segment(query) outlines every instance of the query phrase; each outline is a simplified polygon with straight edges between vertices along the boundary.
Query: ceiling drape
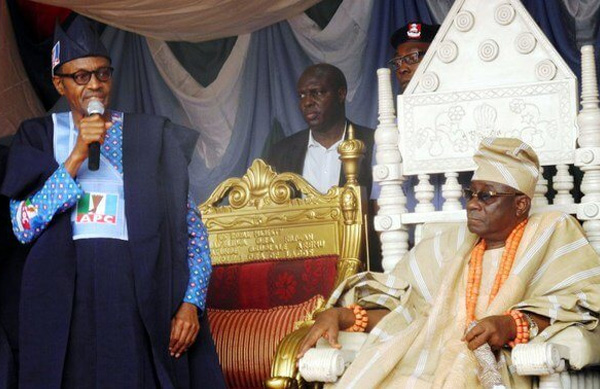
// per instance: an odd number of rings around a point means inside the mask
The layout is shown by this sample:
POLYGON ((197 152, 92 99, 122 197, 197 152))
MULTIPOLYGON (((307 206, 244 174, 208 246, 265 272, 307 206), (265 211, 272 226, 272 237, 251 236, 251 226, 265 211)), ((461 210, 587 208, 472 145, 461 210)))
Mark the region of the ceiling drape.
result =
POLYGON ((71 9, 78 13, 115 27, 149 37, 162 40, 198 42, 249 33, 299 14, 321 0, 254 0, 250 1, 232 0, 204 0, 200 1, 180 0, 35 0, 38 2, 71 9))

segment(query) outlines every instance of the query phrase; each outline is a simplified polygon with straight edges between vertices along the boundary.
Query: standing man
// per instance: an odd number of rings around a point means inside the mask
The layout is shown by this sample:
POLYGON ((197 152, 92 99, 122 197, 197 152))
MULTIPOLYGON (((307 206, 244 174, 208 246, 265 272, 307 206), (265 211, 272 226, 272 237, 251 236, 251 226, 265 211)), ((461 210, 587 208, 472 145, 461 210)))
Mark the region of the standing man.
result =
POLYGON ((279 172, 293 172, 301 175, 318 190, 324 194, 333 185, 343 185, 345 181, 337 148, 346 137, 351 124, 354 128, 355 138, 365 142, 366 152, 361 164, 359 183, 367 188, 367 193, 370 194, 372 183, 371 163, 374 139, 374 130, 351 123, 345 116, 345 102, 347 90, 346 78, 340 69, 330 64, 323 63, 310 66, 302 73, 297 85, 297 90, 300 101, 299 107, 309 128, 287 137, 276 144, 267 158, 268 163, 279 172))
MULTIPOLYGON (((279 172, 293 172, 301 175, 321 193, 325 193, 333 186, 346 184, 337 148, 347 138, 349 125, 354 128, 354 136, 366 145, 366 153, 360 164, 359 184, 365 187, 369 199, 373 183, 371 163, 373 158, 374 130, 351 123, 346 117, 345 102, 347 91, 347 82, 342 70, 330 64, 322 63, 310 66, 304 70, 297 84, 297 91, 300 101, 299 107, 309 128, 285 138, 273 146, 266 161, 279 172)), ((381 264, 379 240, 373 228, 372 217, 370 217, 369 232, 369 257, 370 269, 381 270, 381 264)), ((369 201, 369 214, 372 214, 372 205, 369 201)))
POLYGON ((391 37, 390 42, 395 51, 395 57, 391 59, 388 63, 393 69, 400 84, 401 92, 403 92, 415 73, 420 63, 439 29, 440 25, 430 25, 423 23, 413 21, 396 31, 391 37))
POLYGON ((140 114, 128 114, 108 109, 113 70, 108 52, 84 18, 74 20, 66 33, 57 25, 52 53, 53 83, 58 92, 68 100, 70 111, 25 121, 14 139, 1 192, 10 198, 13 232, 22 243, 32 242, 22 280, 20 312, 20 359, 19 388, 153 388, 224 387, 223 380, 203 312, 211 267, 206 231, 188 198, 188 166, 197 134, 163 118, 140 114), (100 167, 98 171, 89 170, 90 144, 100 142, 100 167), (89 112, 91 103, 97 105, 96 113, 89 112))

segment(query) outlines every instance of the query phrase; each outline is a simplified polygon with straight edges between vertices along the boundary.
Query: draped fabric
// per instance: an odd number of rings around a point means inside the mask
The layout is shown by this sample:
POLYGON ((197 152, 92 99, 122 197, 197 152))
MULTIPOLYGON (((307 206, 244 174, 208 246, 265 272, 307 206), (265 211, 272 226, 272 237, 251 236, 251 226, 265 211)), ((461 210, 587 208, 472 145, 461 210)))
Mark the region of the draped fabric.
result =
POLYGON ((347 117, 352 121, 372 127, 377 126, 377 108, 376 71, 391 57, 393 50, 389 43, 389 37, 396 28, 407 20, 418 18, 433 23, 428 14, 427 5, 421 1, 402 1, 344 0, 324 30, 304 13, 288 20, 251 33, 247 47, 244 41, 247 36, 240 36, 220 72, 211 85, 203 87, 189 75, 197 71, 193 68, 183 69, 175 60, 167 45, 156 40, 147 39, 155 62, 179 102, 192 122, 192 126, 201 133, 198 149, 202 157, 195 160, 191 170, 193 195, 201 201, 206 198, 218 183, 230 176, 241 175, 253 159, 265 155, 265 149, 273 143, 306 127, 299 111, 295 88, 297 80, 305 67, 313 63, 330 62, 341 68, 347 76, 349 88, 347 103, 347 117), (236 115, 230 114, 237 107, 236 115))
MULTIPOLYGON (((570 22, 568 23, 574 26, 568 32, 575 35, 578 47, 587 44, 593 44, 596 42, 600 25, 600 3, 596 0, 561 0, 563 1, 545 2, 541 4, 553 7, 562 6, 558 8, 554 8, 554 15, 560 15, 564 20, 565 16, 570 22)), ((556 21, 555 17, 551 17, 552 21, 556 21)), ((562 26, 565 26, 564 21, 562 26)))
POLYGON ((152 39, 147 40, 154 60, 157 65, 161 75, 182 106, 186 114, 186 118, 189 123, 194 123, 194 127, 203 135, 197 147, 199 153, 204 156, 208 168, 213 168, 219 163, 230 141, 234 123, 239 106, 242 81, 241 77, 244 62, 246 58, 250 42, 250 34, 239 36, 229 56, 222 66, 216 79, 209 86, 204 87, 195 80, 183 67, 165 42, 152 39))
MULTIPOLYGON (((112 26, 146 36, 165 40, 198 42, 249 33, 294 16, 323 0, 282 0, 275 2, 267 0, 257 0, 250 2, 207 0, 192 3, 182 0, 178 0, 166 2, 158 0, 135 1, 107 0, 96 1, 88 0, 35 0, 40 3, 70 8, 79 13, 112 26), (156 23, 156 19, 161 19, 162 23, 156 23)), ((600 5, 596 0, 537 0, 531 1, 523 0, 525 5, 557 7, 562 9, 553 15, 572 19, 572 32, 578 36, 579 45, 595 41, 599 23, 597 16, 600 5)), ((441 23, 455 0, 426 0, 425 2, 431 13, 433 20, 441 23)), ((381 0, 388 3, 395 0, 381 0)), ((406 3, 417 3, 411 0, 406 3)), ((559 27, 565 27, 562 22, 559 27)))
POLYGON ((346 99, 351 104, 363 77, 369 77, 362 70, 362 66, 357 66, 357 62, 362 65, 361 60, 364 56, 367 43, 367 35, 371 17, 372 1, 347 1, 342 3, 326 28, 323 30, 304 13, 288 20, 295 38, 313 63, 333 63, 343 71, 349 86, 346 99))
MULTIPOLYGON (((275 142, 306 127, 299 111, 295 88, 297 80, 305 67, 313 63, 325 61, 341 67, 348 79, 347 117, 354 122, 373 128, 377 127, 377 69, 384 66, 394 53, 388 39, 393 31, 410 20, 418 19, 428 23, 442 22, 454 0, 322 0, 329 10, 319 15, 319 3, 306 13, 301 12, 318 1, 298 1, 270 2, 258 13, 261 2, 221 2, 209 10, 212 0, 196 2, 192 9, 176 8, 180 1, 161 2, 162 8, 153 0, 138 2, 99 0, 86 7, 85 13, 98 20, 104 20, 102 15, 111 14, 109 24, 130 28, 119 23, 133 23, 137 16, 144 18, 158 8, 165 14, 153 18, 151 27, 164 34, 178 34, 177 38, 162 34, 159 38, 147 38, 139 34, 154 35, 131 27, 138 35, 113 27, 104 29, 103 41, 109 47, 116 68, 112 102, 115 109, 165 115, 177 123, 191 127, 200 133, 196 156, 192 164, 192 193, 196 201, 204 201, 220 181, 229 177, 242 175, 253 159, 261 156, 275 142), (201 31, 204 35, 190 40, 206 39, 237 34, 243 28, 245 33, 237 37, 203 43, 165 42, 166 39, 184 39, 201 31), (248 18, 227 33, 210 35, 211 26, 223 29, 236 18, 248 18), (268 12, 284 12, 286 20, 272 24, 276 18, 268 12), (210 12, 201 17, 193 12, 210 12), (192 22, 187 22, 191 15, 197 15, 192 22), (170 26, 176 21, 180 22, 178 27, 170 26)), ((524 4, 575 73, 580 75, 578 45, 593 42, 600 48, 598 29, 600 11, 598 2, 590 0, 523 0, 524 4)), ((47 4, 65 5, 78 10, 90 1, 43 0, 47 4)), ((3 87, 13 81, 0 65, 0 81, 3 87)), ((60 101, 54 110, 66 108, 64 101, 60 101)), ((24 112, 16 122, 33 114, 24 112)), ((1 106, 0 119, 7 109, 1 106)), ((1 24, 0 31, 5 31, 6 22, 1 24)), ((11 97, 10 102, 16 104, 18 100, 11 97)))
POLYGON ((16 44, 6 2, 1 0, 0 5, 0 52, 4 53, 0 57, 0 100, 1 104, 0 113, 0 138, 14 133, 16 129, 24 118, 41 115, 43 113, 43 109, 38 99, 33 90, 30 82, 24 70, 16 44))
POLYGON ((320 0, 256 0, 250 1, 228 0, 207 0, 191 2, 187 0, 78 0, 36 0, 41 3, 70 8, 80 14, 85 15, 109 25, 125 30, 132 31, 145 36, 166 40, 178 40, 195 42, 249 33, 279 21, 287 19, 305 10, 320 0))

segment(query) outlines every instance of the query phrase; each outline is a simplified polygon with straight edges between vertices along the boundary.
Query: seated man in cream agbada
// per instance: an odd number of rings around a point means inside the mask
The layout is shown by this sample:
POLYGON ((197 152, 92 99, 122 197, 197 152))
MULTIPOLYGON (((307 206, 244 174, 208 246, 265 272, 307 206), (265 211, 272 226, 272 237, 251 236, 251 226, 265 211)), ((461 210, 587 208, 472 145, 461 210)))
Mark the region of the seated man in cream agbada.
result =
POLYGON ((553 212, 529 215, 539 169, 538 157, 531 147, 517 139, 505 138, 484 139, 474 159, 478 167, 465 194, 468 224, 453 225, 442 233, 423 240, 403 258, 390 274, 362 273, 350 278, 335 291, 328 303, 331 308, 317 315, 315 323, 301 345, 299 355, 303 355, 321 337, 325 337, 333 347, 339 347, 337 340, 340 329, 371 332, 354 361, 338 382, 338 387, 425 387, 472 388, 481 387, 474 350, 487 343, 495 354, 503 382, 508 387, 531 387, 530 378, 509 373, 511 347, 518 343, 547 340, 564 328, 575 325, 591 331, 597 326, 600 297, 599 257, 586 239, 577 221, 569 215, 553 212))

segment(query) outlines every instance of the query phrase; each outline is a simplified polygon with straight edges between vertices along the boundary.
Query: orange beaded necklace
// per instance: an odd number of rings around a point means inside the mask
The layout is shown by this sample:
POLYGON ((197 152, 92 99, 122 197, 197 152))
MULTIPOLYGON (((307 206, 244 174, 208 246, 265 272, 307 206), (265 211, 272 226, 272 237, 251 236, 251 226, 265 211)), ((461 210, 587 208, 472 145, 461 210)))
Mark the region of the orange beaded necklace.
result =
MULTIPOLYGON (((466 294, 467 325, 475 320, 475 312, 479 294, 482 272, 482 264, 484 253, 486 249, 486 243, 483 238, 475 247, 471 253, 466 294)), ((524 230, 528 220, 528 218, 516 226, 508 237, 497 274, 490 295, 488 305, 493 301, 502 285, 508 277, 514 261, 518 247, 522 238, 524 230)))

